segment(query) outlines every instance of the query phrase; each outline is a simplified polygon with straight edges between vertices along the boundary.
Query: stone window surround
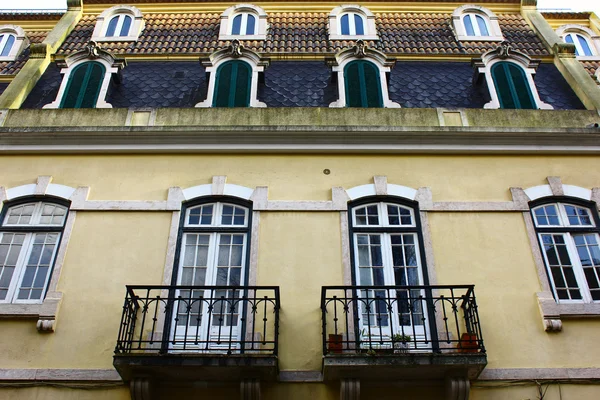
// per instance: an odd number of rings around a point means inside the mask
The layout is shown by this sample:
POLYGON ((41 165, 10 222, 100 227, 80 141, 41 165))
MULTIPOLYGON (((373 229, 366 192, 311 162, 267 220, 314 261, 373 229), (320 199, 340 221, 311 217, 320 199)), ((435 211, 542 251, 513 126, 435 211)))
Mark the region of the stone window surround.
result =
POLYGON ((400 108, 400 105, 390 100, 388 91, 387 76, 396 61, 389 60, 383 53, 376 50, 368 48, 362 40, 359 40, 355 46, 339 52, 334 59, 329 62, 332 66, 332 74, 337 72, 338 100, 329 104, 329 107, 336 108, 346 107, 346 101, 344 71, 345 67, 348 63, 357 60, 364 60, 373 63, 379 70, 382 99, 384 108, 400 108))
MULTIPOLYGON (((57 288, 60 275, 64 261, 67 248, 76 217, 76 211, 69 210, 68 216, 65 222, 59 247, 57 251, 45 297, 41 303, 24 304, 12 303, 0 304, 0 318, 37 318, 37 325, 38 332, 53 332, 63 295, 57 288)), ((4 202, 31 196, 39 196, 48 195, 64 199, 73 202, 77 199, 86 199, 90 188, 81 187, 76 189, 68 186, 51 183, 52 176, 39 176, 35 184, 28 184, 11 188, 0 187, 0 210, 4 202)))
POLYGON ((97 18, 91 41, 101 42, 132 41, 137 41, 145 26, 143 15, 139 9, 135 7, 126 5, 117 5, 103 11, 97 18), (120 14, 132 16, 132 23, 129 31, 129 35, 124 37, 118 36, 105 37, 110 20, 115 16, 120 14))
POLYGON ((105 68, 105 73, 96 103, 95 108, 112 108, 111 104, 106 102, 106 97, 113 74, 118 74, 121 69, 125 66, 125 61, 114 59, 111 54, 98 47, 95 42, 91 41, 84 49, 69 56, 63 61, 59 63, 62 67, 60 72, 63 76, 56 100, 42 107, 45 109, 56 109, 60 107, 72 73, 76 67, 84 63, 93 61, 101 63, 105 68))
POLYGON ((219 35, 219 40, 223 40, 223 41, 236 39, 243 40, 266 40, 266 36, 269 26, 267 20, 267 14, 264 9, 258 6, 250 4, 237 4, 226 9, 221 15, 219 35), (252 35, 243 35, 245 34, 235 35, 232 34, 233 18, 238 15, 246 13, 256 17, 256 34, 252 35))
POLYGON ((509 62, 515 64, 524 71, 535 105, 540 109, 554 109, 551 105, 540 100, 533 77, 540 62, 533 60, 524 53, 514 50, 508 44, 502 44, 495 49, 487 52, 482 55, 480 59, 474 61, 473 63, 476 70, 476 74, 484 76, 492 100, 484 105, 484 109, 500 109, 500 103, 491 71, 492 66, 499 62, 509 62))
POLYGON ((501 29, 499 25, 498 18, 491 10, 481 6, 471 4, 467 4, 455 9, 452 15, 452 25, 458 41, 503 41, 504 39, 501 29), (484 18, 487 24, 489 32, 489 36, 469 36, 467 35, 463 20, 466 14, 475 14, 484 18))
POLYGON ((593 30, 584 26, 576 24, 567 24, 563 25, 556 29, 556 34, 564 41, 565 34, 572 33, 579 34, 587 39, 591 50, 593 54, 592 56, 577 56, 576 59, 584 61, 596 61, 600 60, 600 35, 596 34, 593 30))
POLYGON ((194 106, 198 108, 203 108, 212 107, 215 91, 217 71, 222 63, 233 60, 240 60, 249 64, 252 71, 250 93, 250 100, 249 107, 267 107, 267 105, 257 99, 259 73, 263 73, 266 66, 268 66, 268 61, 260 57, 260 55, 252 51, 245 49, 236 38, 231 45, 212 54, 209 59, 202 62, 206 72, 210 76, 208 85, 207 98, 194 106))
POLYGON ((328 24, 329 40, 354 40, 358 39, 367 40, 379 40, 376 28, 376 20, 375 15, 367 8, 362 6, 351 4, 353 5, 344 5, 336 7, 331 11, 328 17, 328 24), (341 29, 340 18, 347 13, 356 13, 363 17, 364 25, 364 35, 341 35, 341 29))
POLYGON ((0 62, 5 61, 15 61, 25 48, 29 45, 29 41, 24 30, 20 27, 15 25, 0 25, 0 34, 10 34, 14 36, 15 40, 8 55, 3 57, 0 56, 0 62))

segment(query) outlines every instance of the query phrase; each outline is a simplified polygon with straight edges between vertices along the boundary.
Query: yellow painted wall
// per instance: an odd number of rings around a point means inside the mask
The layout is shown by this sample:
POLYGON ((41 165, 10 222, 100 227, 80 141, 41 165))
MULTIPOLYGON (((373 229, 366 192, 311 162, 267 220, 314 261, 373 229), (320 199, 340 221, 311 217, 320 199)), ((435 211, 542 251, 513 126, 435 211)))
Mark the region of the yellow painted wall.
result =
POLYGON ((130 400, 130 396, 128 388, 124 386, 120 386, 115 388, 95 389, 77 389, 71 388, 49 387, 13 388, 4 388, 0 387, 0 399, 7 400, 100 400, 130 400))
POLYGON ((586 187, 600 186, 600 171, 597 167, 598 158, 591 156, 492 156, 364 155, 216 155, 202 154, 198 155, 184 155, 54 156, 1 156, 0 161, 0 185, 10 187, 32 183, 38 175, 54 175, 54 182, 71 186, 91 186, 90 200, 165 200, 169 186, 188 187, 211 182, 212 175, 228 175, 228 182, 250 187, 269 185, 269 198, 276 200, 330 200, 332 186, 341 186, 347 188, 372 182, 373 175, 387 175, 388 182, 416 188, 430 186, 435 201, 510 201, 509 187, 514 186, 527 187, 544 184, 546 176, 561 176, 564 183, 586 187), (331 170, 330 176, 322 173, 326 168, 331 170))
MULTIPOLYGON (((516 382, 509 384, 497 382, 496 387, 482 388, 479 384, 471 390, 470 400, 540 400, 539 387, 531 382, 516 382)), ((550 384, 543 383, 541 388, 544 395, 543 400, 591 400, 600 398, 600 386, 588 384, 580 384, 576 385, 570 384, 558 384, 554 383, 550 384)))

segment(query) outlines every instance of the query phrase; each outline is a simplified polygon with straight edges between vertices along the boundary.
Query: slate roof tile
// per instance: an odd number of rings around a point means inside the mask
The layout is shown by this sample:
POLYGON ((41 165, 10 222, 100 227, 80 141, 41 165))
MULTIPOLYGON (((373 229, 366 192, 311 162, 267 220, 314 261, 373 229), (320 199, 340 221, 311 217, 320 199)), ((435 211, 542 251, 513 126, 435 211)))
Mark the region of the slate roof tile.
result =
MULTIPOLYGON (((26 63, 29 57, 29 47, 27 47, 17 58, 15 61, 4 61, 0 62, 0 75, 16 75, 26 63)), ((30 43, 41 43, 46 37, 48 32, 42 31, 27 31, 26 34, 30 41, 30 43)))
POLYGON ((0 95, 2 95, 2 94, 7 87, 8 87, 9 83, 6 83, 0 82, 0 95))
MULTIPOLYGON (((387 53, 413 54, 478 55, 497 46, 495 42, 457 42, 451 27, 450 15, 446 13, 385 13, 375 15, 380 41, 367 41, 369 46, 387 53)), ((209 54, 229 44, 229 42, 218 40, 220 14, 214 13, 202 14, 191 13, 187 14, 146 14, 145 27, 138 41, 124 42, 102 42, 100 46, 116 55, 141 54, 209 54)), ((335 53, 354 44, 352 40, 329 40, 327 32, 327 13, 297 13, 270 13, 268 19, 270 26, 266 41, 242 41, 245 47, 260 53, 335 53)), ((519 14, 498 14, 499 22, 505 37, 515 48, 534 57, 550 54, 536 35, 519 14)), ((90 40, 95 24, 95 16, 85 15, 59 49, 58 54, 67 55, 80 50, 90 40)))
POLYGON ((556 67, 552 64, 547 64, 541 63, 537 69, 534 79, 537 90, 541 100, 552 105, 556 109, 586 109, 581 102, 570 86, 556 67))

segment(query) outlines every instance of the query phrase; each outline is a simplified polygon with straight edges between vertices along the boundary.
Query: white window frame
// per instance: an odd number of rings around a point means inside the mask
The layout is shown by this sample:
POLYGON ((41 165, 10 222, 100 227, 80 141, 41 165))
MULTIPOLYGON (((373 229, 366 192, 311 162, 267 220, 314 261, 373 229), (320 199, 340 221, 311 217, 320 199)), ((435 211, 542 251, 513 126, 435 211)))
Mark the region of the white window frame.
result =
POLYGON ((266 40, 266 37, 268 29, 267 13, 261 7, 251 4, 239 4, 227 8, 221 15, 219 35, 219 40, 223 41, 236 39, 243 40, 255 40, 259 41, 266 40), (250 35, 243 33, 246 29, 247 15, 252 15, 256 18, 254 34, 250 35), (242 14, 242 21, 240 29, 240 34, 232 35, 233 20, 236 16, 242 14))
POLYGON ((55 260, 66 221, 68 217, 69 207, 49 200, 41 200, 31 199, 33 201, 11 205, 6 211, 3 221, 0 222, 2 229, 0 232, 0 238, 7 234, 21 234, 25 235, 21 248, 9 286, 7 295, 5 299, 0 301, 0 303, 25 304, 42 304, 47 291, 55 260), (40 299, 18 299, 18 292, 21 287, 29 258, 33 249, 34 244, 33 239, 39 233, 56 233, 58 236, 51 257, 49 264, 49 269, 47 273, 40 299), (11 209, 27 205, 34 205, 34 209, 29 224, 10 224, 5 222, 11 209), (39 221, 42 214, 42 208, 46 205, 52 205, 64 208, 66 212, 61 224, 40 224, 39 221), (36 230, 36 228, 44 228, 49 227, 57 228, 56 231, 46 232, 36 230), (16 230, 10 230, 17 227, 22 229, 16 230), (31 228, 31 230, 23 230, 23 228, 31 228))
MULTIPOLYGON (((577 60, 587 61, 600 61, 600 35, 599 35, 589 28, 581 25, 573 24, 565 24, 556 29, 556 33, 560 36, 562 40, 566 43, 565 37, 570 34, 582 36, 587 42, 593 55, 588 56, 582 55, 576 56, 577 60)), ((574 40, 573 43, 578 51, 583 55, 583 50, 580 45, 578 40, 574 40)))
POLYGON ((538 109, 554 109, 552 105, 541 101, 534 80, 534 76, 539 62, 532 61, 530 57, 523 53, 512 49, 509 45, 501 45, 495 49, 487 52, 478 60, 473 63, 476 69, 476 74, 484 76, 488 89, 490 95, 491 101, 484 105, 484 109, 500 109, 500 101, 495 86, 493 77, 491 72, 493 65, 499 62, 510 62, 524 70, 526 80, 527 80, 534 102, 538 109))
POLYGON ((383 108, 400 108, 400 105, 390 100, 387 81, 387 75, 396 61, 386 59, 388 58, 379 51, 368 48, 362 41, 359 41, 356 46, 342 51, 338 53, 333 61, 332 73, 337 73, 338 99, 328 105, 330 108, 337 108, 346 107, 345 83, 344 72, 345 66, 349 63, 356 60, 362 60, 372 62, 379 70, 381 91, 383 102, 383 108), (359 56, 356 53, 364 53, 359 56))
POLYGON ((143 15, 139 9, 132 6, 122 5, 118 5, 105 10, 97 17, 96 24, 93 31, 91 40, 97 42, 137 41, 145 26, 143 15), (107 37, 106 33, 111 20, 116 16, 120 16, 115 31, 115 35, 120 32, 125 15, 132 17, 132 22, 127 36, 113 36, 107 37))
POLYGON ((355 39, 370 40, 379 40, 376 27, 376 20, 375 16, 368 8, 357 5, 342 5, 333 9, 328 16, 329 21, 328 25, 329 37, 330 40, 351 40, 355 39), (353 15, 355 14, 359 15, 363 21, 364 35, 358 35, 355 33, 354 18, 349 18, 349 25, 351 34, 347 35, 342 35, 341 24, 341 19, 343 15, 353 15))
POLYGON ((505 41, 498 21, 498 17, 490 10, 481 6, 471 4, 467 4, 455 9, 452 15, 452 24, 457 40, 462 41, 496 41, 500 42, 505 41), (484 20, 488 29, 488 35, 484 36, 482 35, 468 36, 464 22, 464 18, 473 15, 472 22, 475 33, 480 33, 478 25, 476 21, 475 15, 481 16, 484 20))
POLYGON ((15 40, 7 56, 0 56, 0 62, 5 61, 15 61, 25 48, 29 45, 29 41, 26 35, 24 30, 20 27, 15 25, 2 25, 0 28, 0 35, 5 35, 3 39, 0 43, 0 51, 3 50, 4 46, 8 39, 8 35, 11 35, 15 37, 15 40))
POLYGON ((569 304, 592 303, 600 304, 600 300, 593 300, 591 294, 579 256, 573 236, 578 235, 577 231, 570 232, 566 229, 581 229, 581 234, 591 234, 595 235, 597 241, 600 245, 600 236, 598 232, 594 232, 597 228, 594 217, 593 210, 589 207, 567 202, 557 201, 559 202, 550 202, 541 204, 531 208, 531 214, 536 230, 541 252, 552 291, 556 301, 559 304, 569 304), (547 255, 543 250, 544 246, 542 238, 545 235, 558 235, 563 236, 573 271, 582 299, 559 299, 556 286, 548 260, 547 255), (591 222, 591 225, 571 225, 564 206, 572 206, 578 208, 585 209, 591 222), (539 225, 535 211, 550 205, 555 206, 559 223, 558 225, 539 225), (550 228, 553 231, 542 231, 546 228, 550 228), (561 231, 562 227, 566 231, 561 231))
POLYGON ((198 108, 205 108, 212 107, 215 91, 217 72, 222 63, 233 60, 240 60, 249 64, 252 70, 250 92, 250 100, 249 107, 255 107, 262 108, 268 106, 257 99, 259 73, 263 73, 265 68, 270 63, 265 59, 261 58, 257 53, 246 49, 240 45, 238 41, 234 40, 231 46, 213 53, 208 60, 201 62, 205 67, 206 73, 210 74, 208 86, 207 98, 194 106, 198 108))

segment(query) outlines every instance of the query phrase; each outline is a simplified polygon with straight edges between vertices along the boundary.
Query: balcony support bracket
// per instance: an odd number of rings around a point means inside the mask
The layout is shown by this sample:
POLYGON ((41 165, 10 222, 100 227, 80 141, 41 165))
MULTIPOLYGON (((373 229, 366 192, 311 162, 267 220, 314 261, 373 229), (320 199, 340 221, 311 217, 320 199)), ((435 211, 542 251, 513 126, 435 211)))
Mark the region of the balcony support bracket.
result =
POLYGON ((241 380, 240 387, 241 400, 260 400, 261 396, 260 385, 260 381, 256 379, 249 379, 245 380, 241 380))
POLYGON ((130 391, 132 400, 151 400, 152 386, 150 380, 145 378, 138 378, 130 381, 130 391))
POLYGON ((470 388, 470 383, 469 379, 465 378, 446 378, 446 400, 468 400, 469 396, 470 388))
POLYGON ((360 400, 360 379, 342 379, 340 387, 340 400, 360 400))

